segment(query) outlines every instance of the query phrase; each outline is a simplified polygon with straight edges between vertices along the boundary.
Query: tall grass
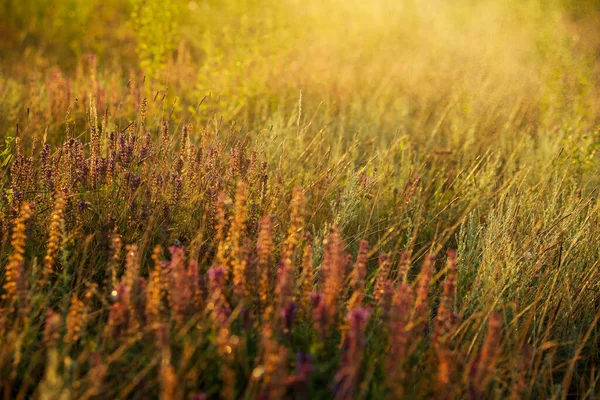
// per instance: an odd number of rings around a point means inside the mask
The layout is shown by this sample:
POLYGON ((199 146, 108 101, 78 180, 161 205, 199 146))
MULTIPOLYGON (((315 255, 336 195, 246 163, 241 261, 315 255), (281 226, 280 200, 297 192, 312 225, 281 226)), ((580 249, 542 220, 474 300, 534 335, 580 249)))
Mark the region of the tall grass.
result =
POLYGON ((598 384, 600 261, 597 187, 599 106, 597 10, 594 4, 559 2, 384 1, 172 2, 167 14, 152 12, 161 2, 122 3, 73 1, 72 14, 59 2, 8 2, 0 19, 5 35, 0 72, 1 197, 0 202, 0 384, 5 398, 358 398, 595 398, 598 384), (41 33, 51 27, 59 39, 55 43, 41 33))

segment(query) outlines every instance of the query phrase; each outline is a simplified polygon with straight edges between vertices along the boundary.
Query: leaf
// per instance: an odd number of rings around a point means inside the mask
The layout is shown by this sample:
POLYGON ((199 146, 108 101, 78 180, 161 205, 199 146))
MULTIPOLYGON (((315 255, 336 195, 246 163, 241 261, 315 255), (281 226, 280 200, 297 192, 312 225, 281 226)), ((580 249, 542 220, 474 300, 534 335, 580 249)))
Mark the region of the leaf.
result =
POLYGON ((11 154, 9 154, 6 156, 5 157, 3 153, 4 160, 3 158, 1 165, 3 167, 7 166, 12 159, 13 155, 11 154))

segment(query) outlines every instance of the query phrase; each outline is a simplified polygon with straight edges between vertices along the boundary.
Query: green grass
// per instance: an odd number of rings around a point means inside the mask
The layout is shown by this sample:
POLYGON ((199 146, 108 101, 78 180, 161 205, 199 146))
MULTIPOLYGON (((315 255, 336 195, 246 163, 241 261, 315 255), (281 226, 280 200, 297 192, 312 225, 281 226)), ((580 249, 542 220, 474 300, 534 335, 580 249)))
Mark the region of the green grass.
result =
POLYGON ((600 268, 598 187, 600 106, 598 8, 593 2, 541 1, 426 2, 244 1, 68 1, 7 1, 0 13, 0 187, 0 383, 5 398, 235 398, 596 398, 598 381, 600 268))

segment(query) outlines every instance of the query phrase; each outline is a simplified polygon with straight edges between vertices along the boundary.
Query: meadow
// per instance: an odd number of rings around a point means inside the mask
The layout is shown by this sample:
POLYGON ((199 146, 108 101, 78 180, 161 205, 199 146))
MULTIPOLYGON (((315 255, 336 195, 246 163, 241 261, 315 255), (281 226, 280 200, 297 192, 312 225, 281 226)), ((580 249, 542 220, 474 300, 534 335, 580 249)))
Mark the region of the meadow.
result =
POLYGON ((0 389, 2 399, 425 399, 597 399, 600 392, 600 269, 600 5, 594 0, 371 0, 191 0, 9 0, 0 5, 0 389))

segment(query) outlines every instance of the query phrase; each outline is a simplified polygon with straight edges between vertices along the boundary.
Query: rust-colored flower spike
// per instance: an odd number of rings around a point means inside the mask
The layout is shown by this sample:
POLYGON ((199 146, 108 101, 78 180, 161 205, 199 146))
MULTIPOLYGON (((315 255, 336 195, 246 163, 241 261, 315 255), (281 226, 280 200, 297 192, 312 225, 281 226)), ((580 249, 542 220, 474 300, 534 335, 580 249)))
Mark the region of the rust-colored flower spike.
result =
POLYGON ((263 216, 259 223, 259 229, 257 243, 258 266, 257 277, 258 296, 260 307, 259 313, 266 308, 269 295, 271 278, 270 280, 270 272, 273 249, 274 247, 272 233, 272 224, 270 216, 263 216))
POLYGON ((146 125, 147 105, 147 99, 145 96, 142 100, 140 107, 140 113, 139 117, 140 131, 141 133, 145 132, 146 125))
POLYGON ((54 183, 56 171, 55 170, 53 160, 50 153, 50 145, 44 142, 42 150, 40 153, 40 158, 41 170, 43 179, 43 183, 46 189, 51 193, 55 193, 56 188, 54 183))
POLYGON ((261 395, 267 399, 280 399, 284 398, 286 389, 287 369, 287 349, 279 344, 273 337, 272 327, 266 323, 261 331, 262 345, 262 363, 257 366, 253 372, 253 377, 258 378, 262 377, 262 388, 261 395))
POLYGON ((521 399, 526 398, 527 382, 527 372, 531 365, 533 361, 533 347, 527 344, 524 344, 521 349, 521 352, 518 363, 518 366, 516 370, 516 378, 512 388, 511 393, 510 400, 517 400, 521 399))
POLYGON ((234 290, 237 296, 244 301, 251 301, 249 298, 249 293, 251 289, 250 278, 250 273, 249 266, 253 260, 254 254, 254 247, 251 239, 247 236, 242 238, 240 245, 239 258, 239 263, 234 264, 238 274, 242 274, 241 280, 239 277, 237 279, 242 281, 241 284, 235 285, 234 290))
POLYGON ((296 300, 300 307, 301 312, 306 316, 309 316, 310 295, 313 290, 314 278, 312 236, 309 232, 306 232, 305 237, 305 243, 303 252, 301 276, 299 284, 299 294, 297 300, 296 300))
POLYGON ((67 332, 65 336, 65 341, 68 343, 73 343, 77 341, 80 337, 81 331, 85 324, 85 311, 84 302, 78 299, 77 296, 72 296, 71 302, 69 310, 66 317, 66 324, 67 332))
POLYGON ((231 309, 224 293, 225 291, 225 269, 219 266, 213 266, 208 270, 209 284, 209 290, 206 308, 210 313, 211 319, 218 325, 225 323, 225 322, 229 316, 231 309))
POLYGON ((50 217, 49 236, 46 254, 44 258, 41 282, 41 286, 44 286, 49 283, 49 278, 55 271, 56 257, 58 256, 63 236, 65 204, 65 198, 62 191, 57 191, 55 198, 54 207, 50 217))
POLYGON ((200 266, 196 260, 190 260, 188 264, 187 277, 190 285, 192 297, 193 305, 196 311, 202 310, 204 307, 204 292, 200 272, 200 266))
MULTIPOLYGON (((293 273, 289 258, 284 258, 281 262, 277 272, 277 279, 275 291, 275 296, 277 308, 278 311, 283 311, 286 306, 291 299, 293 288, 293 273)), ((281 314, 277 314, 274 316, 277 320, 277 326, 279 326, 281 314)))
POLYGON ((446 265, 447 274, 440 302, 434 322, 434 331, 432 337, 435 346, 445 346, 448 340, 448 336, 451 332, 453 327, 452 316, 456 283, 456 253, 453 251, 449 251, 448 254, 447 267, 446 265))
POLYGON ((409 330, 410 314, 410 308, 414 301, 414 294, 412 289, 407 282, 402 282, 396 291, 392 303, 390 320, 390 347, 387 360, 388 370, 388 374, 386 378, 386 384, 392 392, 395 398, 403 398, 404 391, 403 382, 405 375, 404 362, 409 357, 410 334, 409 330))
POLYGON ((480 399, 485 392, 494 374, 495 366, 500 348, 502 321, 501 315, 497 313, 493 313, 488 320, 488 324, 487 333, 482 346, 481 352, 477 358, 473 360, 470 371, 469 378, 469 394, 471 399, 480 399))
POLYGON ((245 294, 245 268, 246 260, 242 259, 241 254, 242 237, 244 236, 246 224, 247 212, 246 204, 248 199, 248 188, 246 182, 240 181, 237 186, 234 207, 234 213, 231 217, 231 225, 227 239, 229 252, 229 257, 233 270, 233 282, 234 288, 237 294, 245 294))
POLYGON ((338 309, 337 301, 341 292, 345 279, 347 257, 345 255, 345 244, 341 237, 341 229, 337 226, 332 228, 327 240, 323 263, 321 269, 324 276, 323 279, 322 299, 320 305, 323 309, 327 323, 336 324, 336 316, 338 309))
MULTIPOLYGON (((359 250, 356 261, 353 266, 351 277, 352 294, 347 303, 347 309, 350 310, 361 307, 364 299, 365 291, 366 266, 369 248, 369 243, 365 240, 361 240, 359 247, 359 250)), ((341 327, 341 343, 344 343, 349 326, 348 314, 346 316, 341 327)))
POLYGON ((182 127, 182 134, 180 148, 179 157, 177 161, 176 170, 180 173, 184 168, 188 159, 188 147, 189 145, 190 125, 187 124, 182 127))
POLYGON ((123 295, 125 304, 127 304, 129 308, 129 314, 130 320, 129 329, 133 331, 137 330, 139 316, 134 306, 135 299, 133 298, 132 293, 137 290, 139 277, 140 261, 140 256, 137 245, 126 245, 126 263, 125 272, 121 282, 124 288, 123 295))
POLYGON ((160 322, 161 309, 162 289, 163 285, 162 280, 162 269, 160 257, 162 250, 161 246, 157 245, 153 251, 152 258, 154 265, 153 269, 150 273, 149 277, 149 281, 146 293, 146 312, 150 326, 154 326, 160 322))
POLYGON ((126 265, 123 280, 125 286, 129 291, 133 286, 139 277, 140 261, 140 256, 137 245, 126 245, 126 265))
POLYGON ((427 254, 423 263, 418 278, 415 304, 412 316, 412 321, 417 334, 419 334, 423 332, 428 320, 429 312, 429 299, 430 287, 433 274, 433 268, 434 254, 427 254))
POLYGON ((228 241, 226 240, 226 230, 227 226, 226 209, 227 205, 230 204, 230 200, 225 192, 219 192, 216 204, 216 223, 215 230, 216 228, 215 242, 217 246, 216 262, 218 265, 225 266, 227 265, 227 260, 226 253, 228 249, 228 241))
POLYGON ((26 222, 31 218, 33 214, 31 206, 25 202, 21 207, 18 217, 14 220, 11 241, 11 245, 13 250, 9 257, 5 272, 5 282, 3 287, 5 291, 2 298, 8 306, 10 310, 13 310, 14 303, 17 297, 17 293, 18 285, 21 280, 22 267, 24 260, 26 237, 26 222))
MULTIPOLYGON (((148 156, 150 155, 152 144, 152 135, 150 131, 147 131, 145 135, 144 136, 144 140, 143 145, 140 150, 139 155, 140 162, 141 162, 145 161, 148 156)), ((145 172, 148 169, 144 169, 145 172)))
POLYGON ((408 273, 410 266, 410 253, 407 251, 403 251, 401 255, 401 257, 398 272, 398 280, 401 282, 406 282, 408 278, 408 273))
POLYGON ((365 240, 361 240, 359 247, 359 250, 356 261, 354 264, 352 274, 352 285, 353 293, 348 303, 348 309, 353 309, 361 306, 364 298, 367 260, 369 249, 369 243, 365 240))
POLYGON ((440 393, 446 393, 451 377, 451 368, 453 364, 453 354, 449 345, 449 342, 454 329, 454 324, 452 320, 455 287, 456 285, 456 253, 453 251, 448 251, 447 274, 442 295, 434 323, 434 331, 432 337, 433 345, 437 355, 438 363, 438 375, 437 379, 438 389, 440 393))
POLYGON ((46 314, 44 329, 43 340, 44 344, 49 348, 53 348, 57 345, 60 335, 60 330, 62 322, 62 319, 59 313, 49 310, 46 314))
POLYGON ((107 339, 118 339, 118 337, 128 329, 130 317, 129 312, 128 295, 124 286, 125 285, 121 285, 111 293, 111 294, 115 301, 111 306, 108 318, 108 323, 105 332, 107 339))
POLYGON ((117 234, 116 225, 110 237, 110 257, 108 263, 108 270, 110 283, 112 288, 116 288, 117 284, 117 269, 121 256, 122 246, 122 242, 121 235, 117 234))
POLYGON ((160 142, 161 144, 159 150, 159 156, 165 155, 163 154, 168 151, 170 142, 169 130, 169 126, 167 121, 162 122, 161 131, 160 142))
POLYGON ((169 327, 165 324, 160 323, 156 329, 157 346, 159 349, 161 354, 160 371, 159 369, 160 377, 160 394, 159 398, 167 400, 175 399, 177 396, 177 378, 171 362, 172 356, 170 342, 169 327))
MULTIPOLYGON (((34 182, 35 175, 31 173, 33 166, 33 159, 30 157, 26 157, 22 154, 20 149, 21 145, 21 141, 18 136, 15 140, 15 150, 16 154, 12 163, 10 171, 11 185, 13 187, 13 191, 24 192, 30 188, 35 187, 35 180, 34 182)), ((17 211, 20 207, 20 199, 14 198, 17 211)))
POLYGON ((398 210, 401 210, 407 207, 419 188, 419 185, 421 180, 421 176, 416 176, 409 179, 406 183, 401 197, 402 201, 397 205, 398 210))
POLYGON ((363 359, 364 348, 366 343, 365 334, 366 323, 370 315, 370 310, 362 308, 358 308, 349 311, 347 318, 349 322, 349 330, 344 345, 344 353, 341 365, 334 378, 335 384, 335 398, 340 400, 353 399, 358 388, 361 367, 363 359))
POLYGON ((191 283, 188 279, 188 275, 185 266, 185 252, 183 248, 171 247, 169 250, 171 254, 171 260, 168 271, 169 271, 170 284, 169 291, 169 304, 171 305, 172 313, 179 326, 184 322, 186 311, 192 298, 191 283))
POLYGON ((101 141, 98 128, 98 122, 96 105, 95 100, 96 100, 94 95, 90 94, 89 99, 89 117, 90 119, 89 124, 91 137, 90 144, 90 151, 91 155, 90 160, 90 171, 92 179, 94 185, 98 182, 97 170, 98 162, 101 156, 101 141))
POLYGON ((102 359, 99 353, 95 351, 95 353, 90 354, 89 360, 91 367, 88 374, 89 378, 90 386, 88 390, 84 394, 81 398, 88 398, 100 395, 102 393, 102 389, 107 371, 108 371, 108 365, 102 361, 102 359))
POLYGON ((109 183, 113 181, 115 176, 118 158, 117 147, 117 136, 115 132, 109 132, 107 135, 107 140, 108 146, 107 153, 107 172, 106 170, 107 180, 109 183))
POLYGON ((260 191, 259 189, 260 195, 260 207, 262 211, 266 210, 268 198, 267 194, 269 185, 268 184, 269 180, 268 167, 268 162, 262 162, 260 170, 260 191))
POLYGON ((389 255, 386 253, 384 253, 379 256, 379 268, 376 275, 374 287, 373 292, 373 296, 375 303, 378 307, 382 307, 385 295, 386 290, 385 285, 388 279, 390 272, 390 268, 389 255))
POLYGON ((304 218, 305 208, 303 192, 301 187, 295 187, 292 194, 290 219, 290 223, 288 228, 287 237, 284 246, 284 257, 292 258, 295 248, 299 242, 301 237, 301 233, 304 226, 304 218))

